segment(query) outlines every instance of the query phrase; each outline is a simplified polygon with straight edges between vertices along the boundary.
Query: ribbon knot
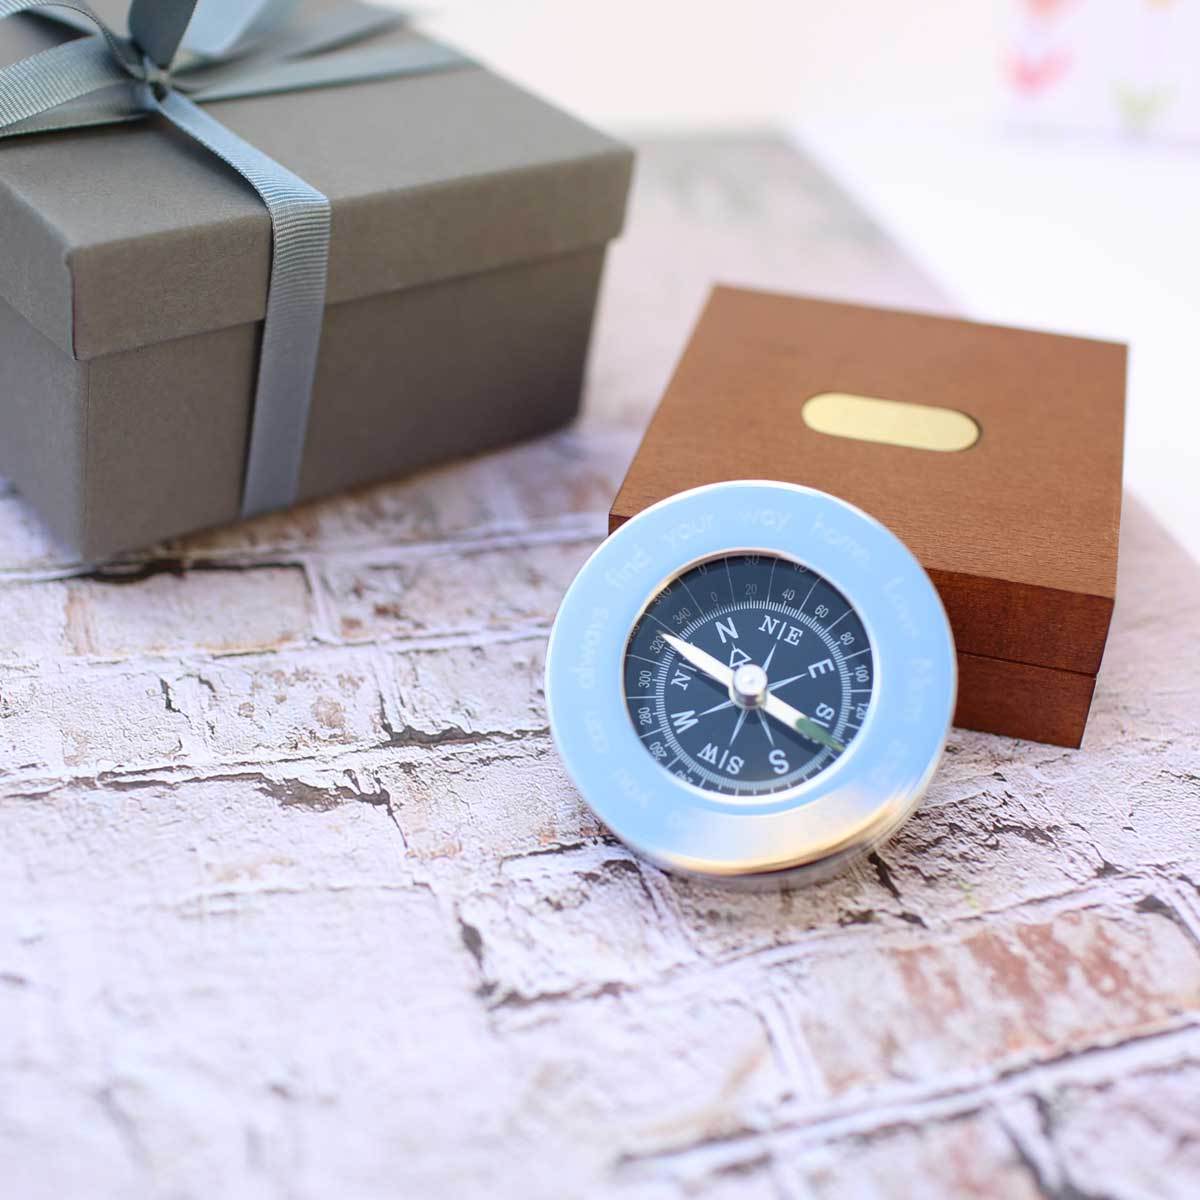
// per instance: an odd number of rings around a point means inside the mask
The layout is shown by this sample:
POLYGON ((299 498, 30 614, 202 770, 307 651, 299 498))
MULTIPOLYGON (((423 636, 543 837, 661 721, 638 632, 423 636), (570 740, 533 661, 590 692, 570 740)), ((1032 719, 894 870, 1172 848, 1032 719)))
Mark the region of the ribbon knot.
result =
POLYGON ((141 69, 139 81, 148 92, 152 102, 146 106, 150 108, 156 107, 155 102, 163 100, 172 87, 172 74, 169 68, 161 67, 148 56, 143 54, 141 62, 141 69))
POLYGON ((462 66, 469 60, 433 42, 364 46, 379 34, 406 22, 403 14, 351 1, 312 22, 292 21, 297 0, 193 0, 131 0, 128 38, 115 33, 83 0, 0 0, 0 19, 20 13, 41 16, 84 34, 0 70, 0 138, 161 115, 235 169, 255 190, 271 216, 272 257, 240 508, 244 517, 290 505, 296 500, 324 312, 331 218, 330 205, 325 195, 220 123, 199 107, 205 101, 336 85, 462 66), (111 94, 118 83, 132 93, 127 110, 114 112, 111 94), (185 62, 175 64, 181 46, 190 51, 185 62))

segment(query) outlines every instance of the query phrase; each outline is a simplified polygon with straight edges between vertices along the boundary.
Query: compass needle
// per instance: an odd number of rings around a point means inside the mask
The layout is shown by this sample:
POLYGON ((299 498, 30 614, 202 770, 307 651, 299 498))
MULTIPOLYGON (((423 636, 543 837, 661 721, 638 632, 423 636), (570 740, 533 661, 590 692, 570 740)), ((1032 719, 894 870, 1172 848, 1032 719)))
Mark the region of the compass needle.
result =
POLYGON ((954 655, 948 625, 932 585, 912 555, 881 525, 834 497, 789 485, 760 482, 710 485, 666 499, 625 522, 588 560, 560 606, 547 655, 547 700, 555 742, 586 799, 617 834, 664 866, 703 875, 810 873, 877 845, 915 805, 941 752, 954 700, 954 655))
MULTIPOLYGON (((689 732, 703 719, 735 705, 741 708, 727 746, 731 747, 741 731, 748 708, 756 708, 802 738, 839 754, 846 749, 845 744, 830 734, 822 724, 774 694, 778 689, 804 679, 814 680, 825 675, 835 676, 832 658, 821 659, 806 670, 770 684, 766 673, 784 637, 797 646, 804 631, 800 626, 785 624, 783 617, 775 618, 765 611, 757 630, 775 638, 766 648, 761 668, 753 666, 750 652, 738 645, 741 635, 732 616, 726 622, 714 621, 720 643, 732 645, 728 665, 694 643, 669 632, 658 635, 685 662, 711 680, 727 688, 732 698, 698 713, 688 709, 686 719, 671 719, 677 736, 689 732), (735 681, 739 672, 752 668, 762 675, 761 695, 738 697, 735 681)), ((822 701, 817 710, 819 715, 833 715, 834 707, 822 701)), ((716 751, 716 742, 709 741, 700 750, 700 755, 716 751)), ((686 575, 678 579, 689 596, 693 594, 686 575)), ((725 565, 731 588, 734 587, 732 570, 727 558, 725 565)), ((740 755, 729 759, 740 768, 745 764, 740 755)), ((847 608, 838 621, 854 610, 847 608)), ((815 582, 808 592, 810 597, 816 586, 815 582)))
POLYGON ((733 670, 698 647, 667 632, 663 636, 666 642, 673 648, 688 662, 713 680, 728 686, 732 680, 733 670))

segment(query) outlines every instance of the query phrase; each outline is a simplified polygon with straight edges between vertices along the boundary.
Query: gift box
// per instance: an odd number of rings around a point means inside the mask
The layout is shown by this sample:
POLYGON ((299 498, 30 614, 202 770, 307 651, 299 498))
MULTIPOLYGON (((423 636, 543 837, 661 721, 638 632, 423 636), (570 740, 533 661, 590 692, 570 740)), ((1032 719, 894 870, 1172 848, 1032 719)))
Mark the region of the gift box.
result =
POLYGON ((959 669, 957 725, 1073 747, 1081 743, 1114 604, 1121 498, 1126 352, 1122 345, 941 318, 720 287, 713 293, 611 509, 613 528, 648 505, 690 487, 731 479, 773 479, 811 486, 848 500, 890 527, 918 555, 941 595, 956 641, 959 669))
MULTIPOLYGON (((630 150, 483 68, 398 25, 371 34, 351 62, 356 78, 330 84, 262 85, 255 93, 206 103, 204 113, 328 198, 330 229, 323 316, 310 396, 286 417, 303 448, 291 490, 252 510, 304 500, 549 430, 575 415, 606 244, 621 229, 632 163, 630 150), (398 54, 425 66, 399 75, 370 66, 398 54)), ((247 513, 245 487, 272 266, 272 216, 243 176, 158 114, 130 120, 0 139, 0 467, 65 545, 89 561, 247 513)), ((75 31, 26 14, 0 21, 0 69, 76 37, 75 31)), ((147 76, 128 85, 168 92, 139 45, 147 76)), ((306 5, 297 28, 329 18, 332 5, 306 5)), ((94 4, 101 14, 123 22, 123 4, 94 4)), ((302 76, 314 57, 306 50, 287 69, 302 76)), ((306 347, 284 347, 285 370, 306 347)), ((127 105, 119 84, 102 99, 127 105)), ((255 7, 225 5, 227 15, 255 7)))

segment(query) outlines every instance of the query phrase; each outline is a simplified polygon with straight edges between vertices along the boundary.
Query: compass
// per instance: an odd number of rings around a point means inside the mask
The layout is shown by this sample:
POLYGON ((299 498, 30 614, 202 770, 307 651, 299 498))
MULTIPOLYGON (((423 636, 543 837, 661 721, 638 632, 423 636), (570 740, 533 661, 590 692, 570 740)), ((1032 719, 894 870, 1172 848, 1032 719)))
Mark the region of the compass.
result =
POLYGON ((952 635, 937 593, 913 554, 884 526, 844 501, 814 490, 775 482, 746 481, 700 487, 656 503, 620 527, 588 560, 564 597, 551 636, 547 664, 547 695, 552 733, 565 765, 591 808, 629 846, 667 869, 700 875, 783 882, 824 873, 886 839, 915 808, 941 756, 956 698, 956 665, 952 635))

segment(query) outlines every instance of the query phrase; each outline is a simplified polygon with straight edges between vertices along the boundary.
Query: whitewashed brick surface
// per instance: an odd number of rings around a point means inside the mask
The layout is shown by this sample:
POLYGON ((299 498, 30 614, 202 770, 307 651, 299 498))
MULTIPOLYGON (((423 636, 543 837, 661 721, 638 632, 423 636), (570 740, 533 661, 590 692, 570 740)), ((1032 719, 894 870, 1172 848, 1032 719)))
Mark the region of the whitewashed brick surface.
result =
POLYGON ((946 304, 838 194, 790 152, 767 141, 660 141, 643 153, 630 232, 612 257, 583 421, 576 428, 525 446, 90 569, 63 559, 16 496, 0 493, 0 1192, 7 1200, 426 1197, 801 1200, 941 1198, 1184 1200, 1200 1195, 1200 571, 1127 501, 1118 609, 1085 745, 1079 752, 956 731, 924 808, 890 845, 840 877, 803 891, 749 895, 668 877, 636 860, 595 822, 564 775, 548 738, 541 685, 546 633, 564 586, 604 529, 604 512, 710 282, 716 279, 938 309, 946 304))

